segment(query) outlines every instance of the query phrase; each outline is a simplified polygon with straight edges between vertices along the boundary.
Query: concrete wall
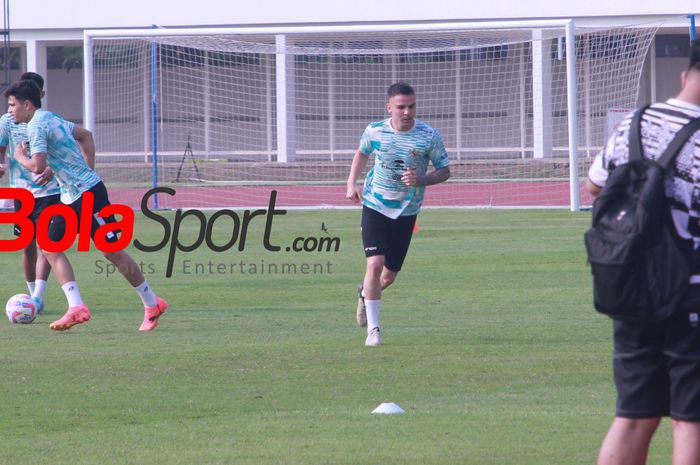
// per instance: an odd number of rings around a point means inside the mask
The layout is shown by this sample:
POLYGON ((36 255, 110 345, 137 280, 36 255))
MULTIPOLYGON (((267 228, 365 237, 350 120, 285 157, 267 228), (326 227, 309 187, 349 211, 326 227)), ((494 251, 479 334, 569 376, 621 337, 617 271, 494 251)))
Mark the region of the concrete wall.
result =
MULTIPOLYGON (((362 0, 351 2, 329 2, 325 0, 300 0, 296 2, 277 0, 261 0, 252 8, 245 8, 233 1, 200 0, 195 9, 190 1, 174 0, 166 3, 124 0, 120 2, 73 0, 58 3, 42 0, 39 4, 28 2, 11 2, 12 39, 23 48, 23 40, 52 42, 58 40, 75 45, 74 39, 82 39, 82 29, 149 27, 154 24, 166 27, 312 23, 341 23, 481 20, 543 18, 574 18, 614 22, 633 13, 641 23, 649 20, 642 15, 675 15, 676 32, 688 31, 686 14, 700 10, 697 0, 660 2, 651 0, 629 1, 549 2, 534 0, 529 2, 497 1, 492 2, 444 1, 427 8, 424 0, 407 0, 399 4, 362 0), (42 14, 35 14, 38 7, 42 14)), ((72 120, 82 123, 83 89, 82 69, 65 70, 53 69, 45 71, 47 82, 46 106, 72 120)), ((678 91, 678 76, 686 61, 678 58, 661 58, 657 60, 655 93, 658 101, 673 95, 678 91)), ((324 143, 311 135, 317 126, 313 121, 300 121, 299 126, 300 135, 306 140, 315 140, 319 150, 324 143)), ((650 70, 648 66, 642 81, 642 102, 652 96, 650 70)), ((337 130, 339 142, 355 144, 358 128, 352 127, 345 136, 342 129, 337 130)), ((300 84, 309 87, 315 81, 327 79, 321 72, 300 77, 300 84)), ((307 100, 310 106, 307 110, 315 114, 322 113, 325 100, 320 97, 317 101, 307 100)), ((129 140, 134 147, 143 146, 143 137, 131 137, 129 130, 116 137, 129 140)), ((252 125, 248 121, 237 121, 236 132, 240 134, 252 125)), ((448 124, 444 129, 446 139, 452 140, 457 129, 448 124)), ((434 81, 432 77, 416 78, 416 85, 434 81)), ((142 94, 135 111, 141 113, 145 99, 142 94)), ((166 141, 178 139, 176 150, 183 144, 178 138, 167 137, 166 141)), ((358 124, 364 124, 365 115, 358 115, 358 124)), ((354 106, 365 108, 364 102, 352 102, 354 106)), ((482 128, 473 127, 474 134, 482 134, 482 128)), ((246 148, 251 143, 240 141, 241 148, 246 148)), ((382 92, 387 77, 381 79, 382 92)), ((115 107, 115 113, 134 111, 120 110, 115 107)), ((360 95, 368 95, 366 88, 360 95)), ((351 79, 348 85, 356 85, 351 79)))

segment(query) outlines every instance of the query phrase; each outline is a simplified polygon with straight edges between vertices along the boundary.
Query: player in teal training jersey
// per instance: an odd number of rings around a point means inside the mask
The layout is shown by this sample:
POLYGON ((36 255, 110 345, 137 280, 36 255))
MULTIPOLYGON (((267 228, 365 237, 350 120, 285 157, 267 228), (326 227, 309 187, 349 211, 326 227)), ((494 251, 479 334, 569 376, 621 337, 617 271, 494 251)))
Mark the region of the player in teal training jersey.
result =
MULTIPOLYGON (((103 223, 117 222, 113 215, 103 218, 96 214, 110 204, 107 191, 101 179, 94 170, 95 155, 91 132, 81 128, 89 142, 79 146, 72 134, 76 128, 58 115, 41 109, 40 90, 31 81, 23 80, 11 85, 4 94, 8 100, 8 110, 15 123, 27 123, 28 144, 19 144, 14 154, 16 161, 34 173, 43 172, 47 165, 51 167, 60 186, 61 202, 71 207, 80 219, 83 206, 83 194, 90 191, 94 196, 94 204, 89 216, 93 218, 91 232, 92 238, 103 223)), ((167 302, 155 294, 145 279, 139 267, 124 250, 114 252, 105 252, 105 256, 124 276, 140 297, 145 308, 141 331, 151 331, 157 326, 159 318, 168 308, 167 302)), ((62 252, 45 252, 68 301, 68 310, 64 316, 50 325, 52 330, 63 331, 90 320, 91 314, 87 306, 83 303, 70 262, 62 252)), ((65 217, 54 216, 49 224, 48 237, 55 242, 63 238, 66 228, 65 217)), ((107 242, 116 242, 118 238, 116 232, 109 232, 106 237, 107 242)))
POLYGON ((369 347, 381 345, 379 317, 382 290, 392 284, 401 268, 409 247, 417 215, 421 207, 426 186, 446 181, 450 177, 449 159, 439 132, 416 118, 416 98, 414 89, 406 83, 399 82, 389 86, 387 110, 391 116, 385 120, 369 124, 362 135, 360 146, 354 155, 347 183, 346 197, 356 203, 362 201, 362 236, 366 260, 366 268, 364 280, 358 291, 357 324, 368 327, 365 345, 369 347), (370 156, 374 157, 374 166, 367 175, 362 190, 356 183, 370 156), (429 163, 436 168, 428 174, 429 163))
MULTIPOLYGON (((49 167, 41 174, 33 173, 25 168, 16 161, 13 156, 15 149, 19 144, 27 141, 27 123, 14 123, 10 114, 6 113, 0 119, 0 177, 7 171, 9 175, 9 187, 26 189, 31 192, 35 199, 35 206, 29 217, 36 227, 37 218, 45 208, 59 202, 59 184, 53 177, 53 172, 49 167), (8 160, 7 165, 5 159, 6 153, 8 160)), ((22 252, 22 267, 30 294, 35 299, 39 313, 44 309, 43 295, 51 268, 45 256, 37 250, 35 239, 22 252)), ((39 88, 43 99, 44 80, 39 74, 32 72, 26 72, 20 78, 33 81, 39 88)), ((14 225, 14 233, 17 237, 22 233, 19 225, 14 225)), ((19 208, 19 203, 15 202, 15 209, 19 208)))

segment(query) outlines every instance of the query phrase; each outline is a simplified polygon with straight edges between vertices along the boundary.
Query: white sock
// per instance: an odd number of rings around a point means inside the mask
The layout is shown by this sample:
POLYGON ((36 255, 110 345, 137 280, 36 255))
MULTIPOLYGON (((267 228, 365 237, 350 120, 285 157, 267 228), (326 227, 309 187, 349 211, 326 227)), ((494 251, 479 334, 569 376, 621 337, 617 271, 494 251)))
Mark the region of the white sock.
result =
POLYGON ((34 290, 32 292, 32 297, 34 297, 38 299, 43 300, 43 295, 46 287, 47 281, 38 279, 37 278, 34 290))
POLYGON ((77 284, 74 280, 66 283, 61 286, 64 293, 68 301, 69 307, 74 307, 82 305, 83 301, 77 284))
POLYGON ((33 295, 35 288, 35 282, 26 282, 29 292, 30 295, 33 295))
POLYGON ((367 320, 367 330, 368 334, 372 329, 379 327, 379 316, 380 310, 381 300, 369 300, 365 299, 366 310, 367 320))
POLYGON ((141 299, 145 307, 152 307, 157 305, 156 294, 152 290, 146 280, 141 285, 134 287, 135 290, 141 299))

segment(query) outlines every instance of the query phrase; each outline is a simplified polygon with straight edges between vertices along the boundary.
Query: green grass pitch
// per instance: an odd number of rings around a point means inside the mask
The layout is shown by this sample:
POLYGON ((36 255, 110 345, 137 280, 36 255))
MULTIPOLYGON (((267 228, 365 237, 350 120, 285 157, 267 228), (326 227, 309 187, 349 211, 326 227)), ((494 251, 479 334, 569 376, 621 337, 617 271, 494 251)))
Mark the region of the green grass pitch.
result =
MULTIPOLYGON (((244 251, 178 253, 172 278, 165 278, 166 252, 148 253, 129 248, 136 260, 143 262, 150 283, 172 306, 154 333, 138 333, 142 312, 140 301, 120 276, 106 276, 102 254, 70 252, 85 301, 93 310, 93 321, 64 333, 52 333, 47 325, 65 311, 65 300, 54 278, 50 278, 45 311, 32 325, 0 324, 0 464, 198 465, 337 464, 466 465, 591 464, 613 415, 614 395, 610 364, 610 321, 592 310, 590 276, 581 239, 591 214, 552 210, 425 210, 419 218, 420 227, 398 281, 383 294, 382 316, 384 347, 364 348, 365 331, 355 326, 356 286, 362 278, 364 263, 359 234, 359 210, 291 211, 274 219, 271 241, 284 247, 296 237, 324 237, 321 223, 342 242, 338 252, 269 252, 262 247, 263 221, 252 222, 244 251), (251 273, 251 265, 331 263, 323 273, 251 273), (370 415, 380 402, 396 402, 407 411, 399 415, 370 415), (224 263, 224 273, 193 273, 195 264, 224 263), (190 260, 190 274, 183 273, 184 260, 190 260)), ((3 299, 25 289, 17 252, 0 254, 3 299)), ((665 421, 651 452, 649 463, 667 463, 670 456, 670 431, 665 421)), ((159 241, 164 229, 138 214, 135 237, 151 245, 159 241)), ((187 222, 181 233, 185 243, 196 234, 195 221, 187 222)), ((226 242, 226 222, 221 220, 213 235, 220 244, 226 242)))

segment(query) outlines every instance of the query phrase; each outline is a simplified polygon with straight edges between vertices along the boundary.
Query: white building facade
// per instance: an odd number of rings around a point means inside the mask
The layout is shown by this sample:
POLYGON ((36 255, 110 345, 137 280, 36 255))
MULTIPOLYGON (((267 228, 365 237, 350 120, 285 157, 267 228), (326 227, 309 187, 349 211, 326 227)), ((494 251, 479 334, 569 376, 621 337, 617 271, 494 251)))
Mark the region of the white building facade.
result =
MULTIPOLYGON (((178 182, 188 152, 209 162, 190 179, 217 185, 341 185, 364 125, 384 117, 384 91, 390 82, 408 78, 420 94, 420 116, 440 129, 451 157, 455 158, 454 174, 440 205, 577 206, 591 202, 579 193, 580 176, 605 141, 612 116, 640 104, 664 100, 678 93, 680 72, 686 67, 689 41, 700 5, 695 1, 633 1, 545 2, 405 1, 400 4, 362 0, 351 2, 262 0, 248 4, 216 0, 153 2, 126 0, 119 2, 77 0, 31 3, 10 1, 11 76, 15 80, 23 71, 35 71, 47 77, 45 107, 95 131, 102 175, 113 185, 140 189, 163 182, 178 182), (106 45, 86 61, 100 64, 84 72, 85 31, 154 29, 170 32, 205 28, 213 41, 222 30, 247 32, 231 39, 244 49, 209 47, 170 39, 155 46, 160 57, 149 60, 151 39, 106 45), (559 36, 539 37, 547 27, 534 26, 516 41, 506 36, 518 28, 507 22, 559 23, 559 36), (570 42, 563 32, 574 27, 609 30, 600 37, 595 32, 570 42), (429 26, 434 30, 456 28, 455 35, 446 37, 411 34, 429 26), (473 35, 463 29, 480 30, 487 23, 501 29, 473 35), (397 36, 373 34, 381 29, 403 29, 397 36), (105 63, 105 58, 130 59, 139 56, 133 62, 105 63), (464 194, 459 183, 480 192, 464 194), (510 185, 519 190, 514 197, 507 194, 510 185), (320 49, 307 56, 304 47, 320 49)), ((195 206, 236 205, 244 194, 238 192, 229 198, 203 190, 195 206)), ((337 193, 323 196, 322 203, 345 198, 337 193)))
POLYGON ((684 64, 684 58, 673 56, 672 45, 688 36, 690 21, 687 16, 700 12, 700 5, 694 0, 676 0, 661 2, 650 0, 620 0, 613 2, 602 0, 583 2, 550 2, 535 0, 527 2, 501 1, 484 2, 451 0, 428 3, 422 0, 407 0, 400 3, 359 0, 351 2, 331 2, 324 0, 301 0, 294 2, 278 0, 260 0, 253 3, 233 2, 221 0, 201 0, 195 3, 179 0, 166 2, 135 0, 123 0, 119 2, 79 0, 24 2, 9 0, 10 37, 16 56, 12 75, 31 70, 47 76, 47 106, 73 120, 83 121, 83 94, 82 43, 84 30, 95 29, 160 27, 164 28, 343 24, 380 24, 403 23, 571 18, 581 20, 607 22, 627 19, 642 22, 663 16, 669 20, 658 34, 668 36, 651 48, 655 56, 649 58, 642 80, 642 101, 666 99, 677 90, 677 75, 684 64))

